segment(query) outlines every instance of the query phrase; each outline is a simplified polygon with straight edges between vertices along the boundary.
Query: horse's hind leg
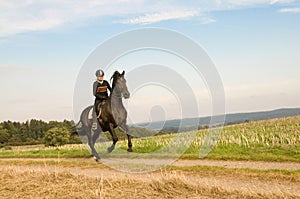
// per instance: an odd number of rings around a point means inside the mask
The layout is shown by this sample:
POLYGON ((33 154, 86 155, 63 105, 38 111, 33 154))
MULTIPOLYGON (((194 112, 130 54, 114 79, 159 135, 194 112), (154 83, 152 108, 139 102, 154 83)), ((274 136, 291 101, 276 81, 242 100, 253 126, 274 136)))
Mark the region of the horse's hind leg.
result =
POLYGON ((118 138, 114 130, 113 125, 114 124, 110 124, 109 127, 110 127, 109 131, 112 137, 113 143, 110 148, 109 146, 107 150, 109 154, 111 152, 114 150, 115 146, 116 142, 117 144, 118 138))
POLYGON ((102 131, 102 129, 101 131, 98 127, 94 132, 93 136, 92 137, 93 145, 95 145, 96 141, 97 140, 99 136, 102 131))
POLYGON ((130 152, 134 151, 132 149, 132 143, 131 139, 132 137, 129 133, 129 129, 127 125, 125 124, 123 124, 119 126, 121 130, 125 131, 126 135, 127 133, 128 143, 128 147, 127 151, 130 152))
POLYGON ((131 138, 132 136, 131 135, 127 133, 128 143, 128 147, 127 151, 130 152, 134 151, 132 149, 132 145, 131 138))

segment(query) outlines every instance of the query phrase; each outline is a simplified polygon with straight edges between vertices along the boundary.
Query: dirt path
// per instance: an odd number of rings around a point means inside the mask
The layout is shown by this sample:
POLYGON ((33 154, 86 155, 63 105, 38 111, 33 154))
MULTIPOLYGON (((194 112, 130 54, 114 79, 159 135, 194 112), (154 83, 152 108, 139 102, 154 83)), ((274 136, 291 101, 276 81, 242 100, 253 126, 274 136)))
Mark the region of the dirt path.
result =
POLYGON ((274 162, 254 161, 232 161, 212 160, 179 160, 174 163, 175 166, 194 166, 198 165, 205 166, 215 166, 227 168, 245 168, 261 170, 268 170, 272 169, 285 170, 300 170, 300 163, 290 162, 274 162))
MULTIPOLYGON (((254 161, 235 161, 213 160, 200 159, 196 160, 189 160, 179 159, 169 165, 181 167, 194 166, 213 166, 227 168, 244 168, 260 170, 300 170, 300 163, 294 162, 276 162, 254 161)), ((34 161, 41 162, 46 161, 69 162, 96 162, 91 158, 58 158, 60 159, 54 158, 1 158, 0 161, 15 161, 13 160, 22 161, 34 161)), ((158 165, 163 164, 163 160, 157 159, 138 159, 116 158, 111 159, 104 159, 106 165, 114 161, 122 163, 123 162, 129 162, 133 164, 137 164, 142 162, 145 164, 154 165, 158 165)))
MULTIPOLYGON (((229 172, 224 171, 220 172, 212 170, 188 171, 173 171, 167 170, 148 173, 142 173, 138 174, 121 172, 104 166, 92 166, 88 167, 80 166, 69 166, 57 164, 53 165, 41 163, 46 161, 69 162, 95 162, 91 159, 84 159, 80 158, 72 159, 23 159, 16 159, 10 158, 8 159, 0 159, 0 171, 14 171, 16 175, 21 175, 27 172, 32 173, 46 173, 60 175, 67 173, 76 176, 85 176, 88 178, 104 179, 110 181, 111 179, 116 180, 137 182, 146 186, 152 185, 155 182, 162 182, 160 186, 171 183, 171 186, 179 186, 179 188, 190 187, 209 187, 210 189, 225 190, 229 195, 233 193, 245 196, 251 196, 261 198, 266 198, 273 197, 278 198, 282 197, 300 198, 300 181, 299 176, 292 176, 288 177, 276 176, 265 174, 261 176, 258 174, 250 174, 246 172, 231 171, 229 172), (42 164, 13 164, 14 161, 24 162, 29 161, 38 161, 42 164), (171 180, 174 178, 182 180, 185 183, 177 185, 177 181, 171 180)), ((200 160, 178 160, 172 165, 182 167, 199 165, 206 166, 216 166, 228 168, 248 168, 262 170, 274 169, 285 170, 293 170, 300 169, 300 163, 259 162, 227 161, 200 160)), ((148 163, 154 164, 158 160, 148 160, 148 163)), ((118 161, 125 161, 123 158, 118 161)), ((129 186, 127 191, 131 191, 129 186)))

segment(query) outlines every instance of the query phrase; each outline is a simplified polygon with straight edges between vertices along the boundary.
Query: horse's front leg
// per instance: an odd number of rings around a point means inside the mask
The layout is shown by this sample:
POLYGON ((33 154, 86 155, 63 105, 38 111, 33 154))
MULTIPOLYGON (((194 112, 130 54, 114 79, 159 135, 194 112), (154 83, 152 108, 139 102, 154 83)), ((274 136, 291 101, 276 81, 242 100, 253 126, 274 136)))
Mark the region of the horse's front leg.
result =
POLYGON ((92 153, 92 156, 96 159, 94 160, 99 161, 100 158, 95 148, 94 149, 94 144, 92 136, 91 129, 87 130, 87 132, 88 144, 91 149, 92 153))
POLYGON ((132 149, 132 143, 131 139, 132 137, 129 133, 129 129, 127 125, 124 123, 123 124, 119 126, 121 130, 125 131, 126 135, 127 133, 128 143, 128 147, 127 151, 130 152, 134 151, 132 149))
POLYGON ((111 122, 109 125, 110 130, 109 128, 109 131, 112 137, 113 143, 110 148, 109 146, 107 150, 109 154, 111 152, 114 150, 115 146, 116 142, 117 144, 118 138, 114 130, 114 126, 111 122))

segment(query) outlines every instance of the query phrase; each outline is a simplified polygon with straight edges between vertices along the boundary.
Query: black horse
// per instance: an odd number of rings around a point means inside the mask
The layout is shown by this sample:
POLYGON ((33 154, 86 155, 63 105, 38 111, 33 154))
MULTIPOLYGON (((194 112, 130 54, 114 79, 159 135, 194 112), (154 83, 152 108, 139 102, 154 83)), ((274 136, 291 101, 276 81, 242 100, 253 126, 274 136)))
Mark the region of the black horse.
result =
MULTIPOLYGON (((112 87, 112 91, 109 97, 101 107, 102 107, 101 115, 98 119, 100 126, 100 128, 98 124, 96 130, 92 130, 92 125, 93 119, 89 119, 89 114, 93 106, 90 106, 84 109, 80 117, 80 121, 77 126, 77 130, 80 135, 86 135, 88 139, 88 144, 91 148, 92 154, 97 162, 100 158, 98 154, 94 147, 95 143, 101 132, 109 131, 112 137, 113 144, 107 149, 109 153, 113 151, 118 140, 117 136, 114 129, 119 126, 127 135, 128 139, 128 152, 132 152, 132 147, 131 136, 129 133, 129 129, 127 125, 127 112, 123 105, 122 101, 122 97, 129 99, 130 95, 126 85, 126 79, 124 78, 125 72, 124 70, 121 75, 118 71, 115 71, 111 79, 113 79, 112 87)), ((95 116, 95 112, 93 115, 95 116)))

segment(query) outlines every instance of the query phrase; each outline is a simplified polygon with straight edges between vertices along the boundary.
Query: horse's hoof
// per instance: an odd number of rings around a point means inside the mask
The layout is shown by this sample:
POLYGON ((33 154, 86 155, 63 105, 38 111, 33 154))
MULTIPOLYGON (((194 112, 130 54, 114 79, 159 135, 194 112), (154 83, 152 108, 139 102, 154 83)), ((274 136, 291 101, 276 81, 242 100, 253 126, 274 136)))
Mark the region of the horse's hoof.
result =
POLYGON ((108 147, 107 150, 108 153, 111 153, 114 149, 115 148, 108 147))
POLYGON ((133 151, 130 147, 129 149, 128 147, 127 152, 133 152, 133 151))
POLYGON ((93 156, 93 157, 97 163, 98 162, 100 161, 100 158, 98 157, 93 156))

